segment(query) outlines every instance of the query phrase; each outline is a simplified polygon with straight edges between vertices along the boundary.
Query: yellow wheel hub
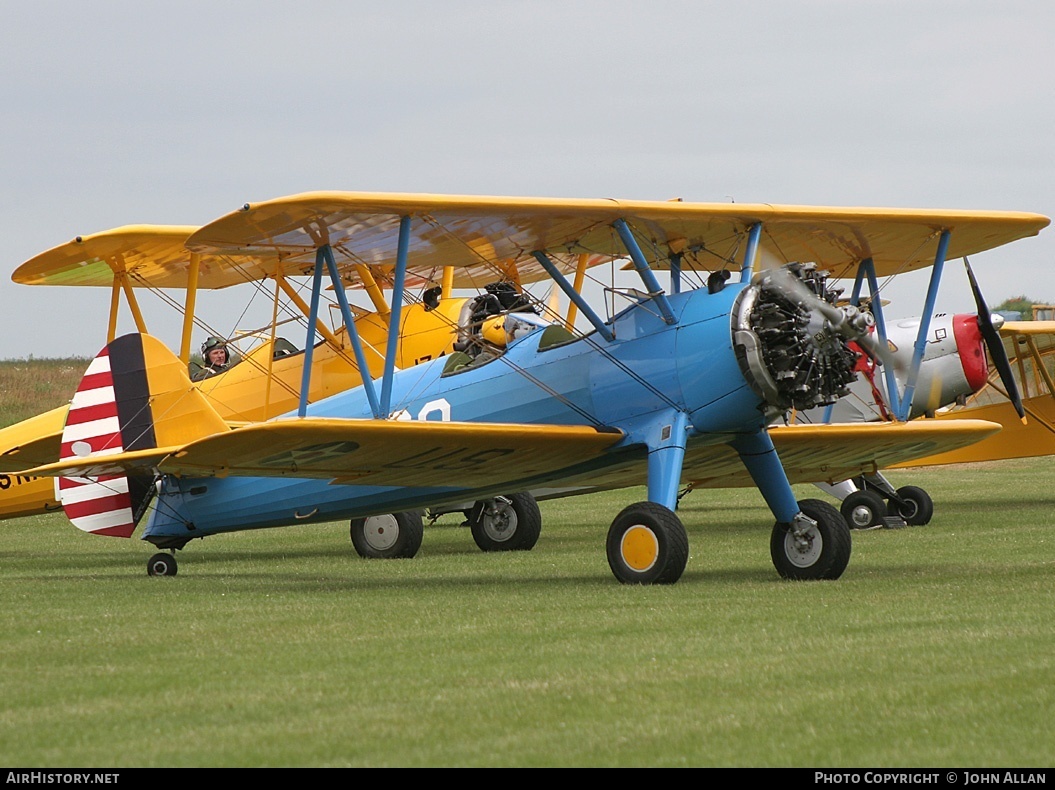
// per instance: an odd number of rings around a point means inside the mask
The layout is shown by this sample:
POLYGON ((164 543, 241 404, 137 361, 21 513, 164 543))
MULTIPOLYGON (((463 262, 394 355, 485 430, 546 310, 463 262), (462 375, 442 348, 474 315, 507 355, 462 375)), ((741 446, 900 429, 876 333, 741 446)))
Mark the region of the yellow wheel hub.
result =
POLYGON ((630 569, 639 572, 647 571, 656 563, 659 553, 659 544, 655 533, 647 527, 638 525, 632 527, 625 532, 622 538, 620 548, 622 559, 630 569))

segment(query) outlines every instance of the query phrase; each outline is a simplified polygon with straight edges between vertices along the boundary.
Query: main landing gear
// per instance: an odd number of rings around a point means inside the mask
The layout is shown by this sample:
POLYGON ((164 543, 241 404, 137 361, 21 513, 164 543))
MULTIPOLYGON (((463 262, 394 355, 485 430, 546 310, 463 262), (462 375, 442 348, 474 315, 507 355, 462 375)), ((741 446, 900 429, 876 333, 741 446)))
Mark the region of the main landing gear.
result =
POLYGON ((518 493, 508 496, 499 496, 489 500, 477 501, 466 516, 473 538, 479 548, 484 552, 527 550, 532 549, 541 534, 541 513, 533 495, 526 493, 518 493))
POLYGON ((827 503, 816 499, 799 500, 800 513, 791 524, 778 523, 774 525, 770 543, 772 560, 779 574, 786 579, 801 580, 838 579, 847 566, 851 553, 851 536, 847 524, 836 509, 827 503))
POLYGON ((906 486, 896 489, 880 474, 853 479, 858 489, 847 495, 842 502, 840 511, 851 529, 869 529, 882 526, 919 526, 928 524, 933 516, 934 508, 932 499, 924 489, 914 486, 906 486))
POLYGON ((423 536, 423 523, 421 513, 417 511, 406 511, 352 519, 350 525, 350 536, 354 548, 361 557, 382 559, 413 558, 420 548, 423 536))
MULTIPOLYGON (((444 513, 463 512, 476 544, 483 552, 529 550, 535 546, 541 531, 541 514, 535 498, 526 492, 477 501, 470 506, 429 511, 429 518, 434 520, 444 513)), ((350 527, 351 540, 356 551, 361 557, 386 559, 414 557, 420 548, 423 535, 423 519, 420 511, 407 511, 352 519, 350 527)))
POLYGON ((680 578, 686 566, 689 552, 687 533, 679 517, 665 506, 647 501, 629 505, 615 518, 609 530, 606 545, 607 558, 612 571, 618 581, 625 584, 672 584, 680 578))
MULTIPOLYGON (((626 507, 614 520, 609 530, 606 545, 608 563, 617 580, 625 584, 670 584, 678 581, 686 566, 689 552, 687 533, 679 517, 666 507, 652 502, 641 502, 626 507)), ((847 566, 851 555, 851 535, 846 523, 834 507, 820 500, 811 499, 798 502, 801 512, 791 524, 776 523, 770 543, 772 561, 782 578, 796 580, 822 580, 839 578, 847 566)))

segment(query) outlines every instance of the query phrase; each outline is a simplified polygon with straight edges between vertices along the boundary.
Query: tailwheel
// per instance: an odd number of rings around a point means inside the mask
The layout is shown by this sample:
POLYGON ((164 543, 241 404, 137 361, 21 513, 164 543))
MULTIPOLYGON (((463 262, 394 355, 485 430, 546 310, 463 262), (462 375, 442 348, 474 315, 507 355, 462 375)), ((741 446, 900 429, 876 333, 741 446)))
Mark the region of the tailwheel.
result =
POLYGON ((504 551, 529 550, 535 546, 541 531, 541 514, 535 498, 530 493, 519 493, 477 502, 467 516, 474 541, 482 551, 504 551))
POLYGON ((684 571, 689 554, 687 533, 679 517, 669 509, 654 502, 641 502, 626 507, 614 520, 608 532, 606 547, 608 562, 617 580, 625 584, 670 584, 676 582, 684 571))
POLYGON ((178 568, 177 563, 174 555, 165 553, 157 553, 148 560, 147 567, 147 572, 149 576, 176 576, 178 568))
POLYGON ((805 580, 838 579, 848 564, 851 552, 851 534, 845 521, 837 510, 828 503, 813 499, 799 501, 800 514, 791 525, 778 522, 774 527, 771 538, 771 556, 778 573, 786 579, 805 580))
POLYGON ((384 559, 414 557, 420 548, 423 536, 423 523, 421 513, 417 511, 408 511, 370 516, 351 520, 350 533, 352 544, 360 557, 384 559))
POLYGON ((889 505, 890 510, 898 513, 908 525, 917 526, 929 524, 934 511, 933 501, 927 492, 921 488, 914 486, 904 486, 896 490, 896 497, 891 497, 889 505))
POLYGON ((850 529, 866 529, 881 525, 887 513, 887 505, 879 494, 869 490, 859 490, 848 494, 841 504, 840 511, 850 529))

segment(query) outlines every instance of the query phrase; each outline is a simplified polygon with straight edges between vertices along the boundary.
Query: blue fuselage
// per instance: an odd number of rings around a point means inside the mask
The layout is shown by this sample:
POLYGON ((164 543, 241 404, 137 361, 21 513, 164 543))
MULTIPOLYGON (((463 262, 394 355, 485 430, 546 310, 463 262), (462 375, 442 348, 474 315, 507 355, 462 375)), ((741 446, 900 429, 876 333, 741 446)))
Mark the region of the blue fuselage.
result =
MULTIPOLYGON (((502 423, 611 426, 621 429, 627 436, 607 457, 611 463, 625 462, 627 448, 656 447, 655 432, 678 411, 688 416, 690 441, 706 441, 736 433, 754 433, 765 427, 760 398, 752 391, 739 368, 732 346, 730 309, 742 286, 732 285, 715 294, 695 290, 669 297, 677 322, 668 325, 646 302, 626 310, 611 323, 615 339, 608 343, 597 333, 540 351, 541 329, 513 342, 499 358, 444 376, 445 357, 395 373, 392 383, 392 407, 404 419, 502 423)), ((466 501, 505 491, 523 490, 534 481, 503 481, 500 490, 465 490, 453 478, 449 487, 420 488, 335 485, 326 480, 265 477, 183 478, 165 477, 143 534, 145 540, 194 538, 222 532, 331 520, 466 501)), ((309 405, 307 417, 373 419, 365 391, 360 387, 309 405)))

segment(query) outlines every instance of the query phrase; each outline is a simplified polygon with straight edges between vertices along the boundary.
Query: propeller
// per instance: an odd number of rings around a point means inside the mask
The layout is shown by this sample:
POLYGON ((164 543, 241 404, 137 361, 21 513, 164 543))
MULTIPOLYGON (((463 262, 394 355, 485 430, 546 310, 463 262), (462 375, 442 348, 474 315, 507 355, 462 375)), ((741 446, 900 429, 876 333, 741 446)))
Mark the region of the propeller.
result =
POLYGON ((1003 323, 1002 317, 997 316, 999 323, 995 324, 991 313, 983 297, 966 255, 964 261, 976 304, 979 328, 988 351, 1007 394, 1021 420, 1025 423, 1025 413, 1017 385, 1014 378, 1008 356, 997 330, 1003 323))

